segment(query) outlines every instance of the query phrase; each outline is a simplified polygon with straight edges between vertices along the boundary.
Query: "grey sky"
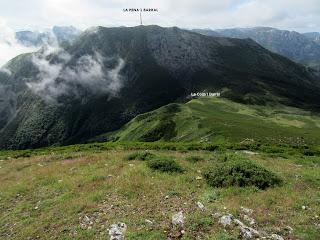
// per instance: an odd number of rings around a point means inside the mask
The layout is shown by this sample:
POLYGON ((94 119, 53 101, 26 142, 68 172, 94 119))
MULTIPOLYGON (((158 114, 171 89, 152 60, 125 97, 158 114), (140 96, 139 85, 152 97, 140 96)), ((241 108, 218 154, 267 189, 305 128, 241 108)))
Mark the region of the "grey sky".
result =
POLYGON ((132 13, 123 13, 122 8, 131 8, 150 7, 159 9, 159 13, 150 13, 143 16, 145 24, 155 24, 163 26, 176 26, 188 28, 224 28, 235 27, 268 26, 284 29, 295 30, 301 32, 320 31, 320 0, 151 0, 147 1, 137 0, 128 1, 124 0, 30 0, 26 1, 20 0, 0 0, 0 21, 5 22, 7 26, 16 30, 29 29, 42 29, 51 27, 53 25, 73 25, 82 29, 92 26, 100 25, 107 26, 118 26, 122 25, 131 26, 140 24, 138 14, 132 13))

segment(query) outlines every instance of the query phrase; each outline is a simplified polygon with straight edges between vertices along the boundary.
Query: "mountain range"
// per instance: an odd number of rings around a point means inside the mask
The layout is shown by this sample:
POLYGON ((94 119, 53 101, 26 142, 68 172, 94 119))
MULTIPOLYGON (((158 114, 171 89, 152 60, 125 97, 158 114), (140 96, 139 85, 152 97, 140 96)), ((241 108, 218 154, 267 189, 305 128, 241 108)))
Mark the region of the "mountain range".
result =
MULTIPOLYGON (((214 30, 208 29, 192 29, 192 31, 208 36, 236 38, 243 39, 250 38, 269 50, 284 56, 294 61, 314 68, 319 71, 320 65, 320 33, 318 32, 299 33, 295 31, 281 30, 269 27, 254 27, 252 28, 241 28, 219 29, 214 30)), ((50 30, 42 32, 34 31, 19 31, 14 34, 18 42, 24 46, 29 47, 40 47, 46 44, 53 44, 74 41, 81 33, 82 31, 72 26, 55 26, 50 30)))
POLYGON ((243 28, 221 29, 214 30, 206 29, 193 29, 193 31, 209 36, 218 37, 218 36, 244 39, 249 38, 255 41, 262 46, 269 50, 282 55, 294 61, 314 68, 319 70, 320 62, 320 33, 315 32, 311 33, 306 33, 302 34, 294 31, 280 30, 275 28, 265 27, 255 27, 253 28, 243 28))
POLYGON ((190 92, 221 92, 221 96, 240 103, 264 105, 281 104, 307 109, 318 112, 320 97, 320 80, 314 71, 270 51, 262 47, 251 39, 241 39, 221 37, 212 37, 176 28, 164 28, 157 26, 140 26, 111 28, 100 27, 92 28, 84 32, 71 43, 54 50, 43 48, 37 52, 18 56, 5 65, 0 74, 0 89, 1 93, 0 104, 0 147, 17 149, 83 142, 95 136, 118 129, 137 115, 173 102, 184 102, 190 100, 190 92))
POLYGON ((45 44, 53 44, 57 40, 59 44, 65 41, 73 41, 81 32, 80 30, 72 26, 54 26, 51 30, 42 32, 34 31, 19 31, 15 33, 15 37, 19 43, 27 47, 40 47, 44 45, 45 44))
POLYGON ((318 43, 320 43, 320 33, 318 32, 311 32, 307 33, 304 33, 303 35, 315 42, 318 43))

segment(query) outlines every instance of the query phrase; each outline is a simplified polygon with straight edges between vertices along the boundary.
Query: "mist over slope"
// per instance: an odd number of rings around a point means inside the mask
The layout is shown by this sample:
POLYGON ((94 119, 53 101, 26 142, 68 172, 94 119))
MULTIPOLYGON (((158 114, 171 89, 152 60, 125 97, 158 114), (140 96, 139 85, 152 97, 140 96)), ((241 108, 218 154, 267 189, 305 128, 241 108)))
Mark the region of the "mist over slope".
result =
POLYGON ((0 75, 0 87, 6 94, 1 96, 0 105, 0 132, 1 136, 0 143, 1 148, 25 148, 45 146, 55 144, 67 144, 81 142, 100 134, 118 129, 138 114, 146 112, 175 101, 183 101, 188 98, 191 92, 203 91, 222 92, 223 96, 238 102, 254 104, 279 103, 317 110, 320 97, 320 82, 316 75, 304 67, 265 49, 253 41, 218 37, 214 38, 176 28, 164 28, 157 26, 139 26, 135 27, 106 28, 102 27, 92 28, 84 32, 71 44, 58 49, 44 48, 34 54, 25 54, 10 61, 0 75))
POLYGON ((81 31, 71 26, 55 26, 51 29, 43 31, 32 31, 28 30, 16 32, 11 28, 5 22, 0 20, 0 53, 1 51, 0 60, 0 67, 13 58, 21 54, 26 53, 34 52, 39 50, 43 46, 49 45, 56 47, 61 44, 66 44, 69 42, 71 42, 80 35, 81 31))

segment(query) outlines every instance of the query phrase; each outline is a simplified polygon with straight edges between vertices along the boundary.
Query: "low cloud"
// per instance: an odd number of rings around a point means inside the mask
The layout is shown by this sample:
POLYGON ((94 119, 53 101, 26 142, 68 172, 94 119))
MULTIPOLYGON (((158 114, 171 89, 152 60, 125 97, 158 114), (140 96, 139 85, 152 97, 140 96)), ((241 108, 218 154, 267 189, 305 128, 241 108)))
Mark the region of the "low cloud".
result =
POLYGON ((32 61, 34 65, 38 68, 39 72, 36 78, 36 81, 28 82, 27 85, 33 92, 49 101, 53 100, 57 97, 64 91, 63 86, 56 86, 59 84, 55 81, 59 76, 63 68, 63 63, 56 64, 52 64, 46 59, 51 52, 45 52, 41 54, 39 53, 32 55, 32 61))
POLYGON ((0 73, 3 73, 9 76, 11 76, 12 72, 7 68, 4 67, 0 68, 0 73))
POLYGON ((114 97, 120 90, 123 84, 123 77, 120 73, 126 62, 121 58, 105 58, 100 54, 96 52, 91 55, 83 55, 77 60, 75 64, 70 65, 68 64, 72 57, 66 52, 60 49, 55 49, 54 54, 58 59, 57 63, 52 63, 48 60, 48 56, 52 53, 52 49, 49 51, 45 51, 41 54, 35 54, 32 59, 33 64, 38 68, 37 81, 30 81, 26 84, 33 92, 48 101, 57 101, 59 97, 64 96, 79 98, 89 93, 94 95, 107 94, 111 97, 114 97), (105 65, 112 66, 114 67, 108 67, 105 65))
POLYGON ((15 32, 11 28, 7 26, 6 22, 2 19, 0 17, 0 53, 0 67, 7 63, 10 60, 20 54, 37 51, 39 49, 35 47, 28 47, 24 46, 17 41, 15 37, 15 32))

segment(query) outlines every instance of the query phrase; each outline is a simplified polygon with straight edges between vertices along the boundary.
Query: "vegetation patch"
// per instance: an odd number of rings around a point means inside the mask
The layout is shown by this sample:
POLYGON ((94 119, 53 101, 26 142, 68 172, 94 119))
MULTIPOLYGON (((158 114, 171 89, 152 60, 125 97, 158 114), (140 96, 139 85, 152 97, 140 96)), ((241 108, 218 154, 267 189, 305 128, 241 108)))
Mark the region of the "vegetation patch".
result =
POLYGON ((205 159, 203 157, 194 155, 192 156, 188 156, 186 159, 187 161, 195 163, 196 162, 202 161, 205 159))
POLYGON ((141 138, 142 141, 150 142, 157 141, 162 139, 165 140, 169 140, 176 136, 176 130, 175 132, 176 125, 174 121, 169 119, 161 119, 156 126, 151 129, 144 134, 141 138))
POLYGON ((166 235, 162 232, 158 231, 149 232, 145 231, 138 231, 140 232, 128 233, 128 238, 134 240, 138 240, 143 239, 148 240, 165 239, 166 239, 166 235))
POLYGON ((214 167, 208 170, 203 174, 208 184, 213 187, 221 187, 240 186, 238 187, 254 186, 260 189, 264 189, 281 184, 282 180, 278 176, 272 172, 250 161, 246 160, 241 160, 237 161, 231 160, 233 161, 220 162, 214 167))
POLYGON ((208 238, 210 240, 236 240, 237 238, 233 236, 228 234, 228 233, 223 232, 219 232, 219 233, 212 237, 208 238))
POLYGON ((202 195, 200 199, 202 203, 203 202, 206 203, 213 202, 218 199, 221 198, 221 195, 219 191, 216 191, 219 189, 210 189, 209 191, 205 191, 202 195))
POLYGON ((196 215, 189 219, 190 223, 189 222, 190 226, 189 226, 191 230, 198 233, 201 232, 205 232, 209 231, 212 227, 214 223, 212 217, 205 216, 201 215, 196 215))
POLYGON ((125 157, 125 159, 130 161, 131 160, 139 160, 144 161, 149 160, 155 157, 156 155, 147 151, 143 151, 145 152, 135 152, 130 154, 125 157))
POLYGON ((32 152, 28 150, 24 150, 26 151, 16 152, 18 153, 14 155, 13 158, 27 158, 31 157, 32 153, 32 152))
POLYGON ((160 171, 163 172, 176 172, 180 173, 184 171, 182 167, 174 160, 169 158, 156 158, 147 162, 148 167, 154 170, 160 171))

